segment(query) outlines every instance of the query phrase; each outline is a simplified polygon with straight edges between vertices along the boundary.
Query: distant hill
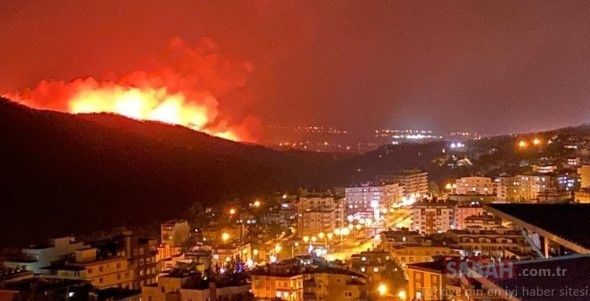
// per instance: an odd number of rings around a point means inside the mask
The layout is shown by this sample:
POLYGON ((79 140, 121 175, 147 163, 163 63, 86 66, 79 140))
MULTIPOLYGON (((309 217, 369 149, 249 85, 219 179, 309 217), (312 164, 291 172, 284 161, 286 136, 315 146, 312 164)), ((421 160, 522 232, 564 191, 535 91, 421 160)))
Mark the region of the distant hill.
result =
POLYGON ((330 154, 277 152, 260 146, 242 144, 214 137, 179 126, 134 120, 111 114, 74 115, 49 111, 38 111, 0 98, 0 246, 20 244, 44 239, 50 236, 72 233, 83 233, 128 224, 146 223, 156 218, 166 218, 176 216, 197 200, 208 206, 236 197, 249 197, 321 182, 316 171, 334 162, 330 154))

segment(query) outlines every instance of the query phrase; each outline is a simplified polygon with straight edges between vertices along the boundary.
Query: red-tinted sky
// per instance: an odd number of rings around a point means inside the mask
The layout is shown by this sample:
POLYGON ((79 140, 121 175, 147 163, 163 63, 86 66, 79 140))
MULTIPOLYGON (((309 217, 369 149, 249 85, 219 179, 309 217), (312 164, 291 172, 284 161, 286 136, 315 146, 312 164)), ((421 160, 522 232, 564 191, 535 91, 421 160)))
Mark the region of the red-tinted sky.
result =
POLYGON ((230 116, 256 115, 265 124, 307 125, 316 124, 367 130, 380 127, 423 128, 445 131, 465 129, 488 133, 522 132, 588 122, 590 114, 590 1, 332 1, 126 1, 112 0, 90 1, 0 1, 0 91, 17 90, 34 86, 42 79, 71 79, 82 76, 102 76, 110 72, 123 73, 135 67, 135 63, 162 50, 171 38, 176 37, 193 43, 206 36, 217 42, 224 53, 253 63, 255 68, 245 88, 226 96, 239 101, 221 101, 220 113, 230 116))

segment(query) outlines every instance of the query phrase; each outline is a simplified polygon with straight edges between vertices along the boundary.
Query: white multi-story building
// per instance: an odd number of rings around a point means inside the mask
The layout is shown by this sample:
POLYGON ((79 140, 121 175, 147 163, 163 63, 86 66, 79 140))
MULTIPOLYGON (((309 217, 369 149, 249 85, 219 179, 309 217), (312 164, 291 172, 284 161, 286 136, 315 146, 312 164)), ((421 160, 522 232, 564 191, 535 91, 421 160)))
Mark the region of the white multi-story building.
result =
POLYGON ((329 194, 310 194, 305 196, 300 197, 297 206, 297 234, 301 237, 315 235, 321 232, 331 232, 344 225, 345 215, 345 199, 342 197, 329 194))
POLYGON ((546 165, 535 164, 531 165, 533 173, 539 173, 546 174, 554 172, 557 170, 557 166, 555 165, 546 165))
POLYGON ((550 175, 546 174, 532 174, 530 175, 518 175, 517 178, 520 184, 520 195, 522 199, 526 201, 533 200, 537 199, 538 194, 545 191, 551 187, 551 179, 550 175))
POLYGON ((579 157, 574 157, 572 158, 567 158, 565 165, 569 166, 570 167, 577 167, 581 165, 581 161, 579 157))
POLYGON ((552 187, 551 178, 550 174, 531 174, 529 175, 503 176, 498 177, 495 181, 498 200, 510 202, 527 201, 536 200, 539 194, 546 191, 552 187))
POLYGON ((407 198, 412 196, 418 198, 424 194, 428 193, 428 173, 419 170, 413 169, 411 170, 402 170, 399 174, 393 175, 383 175, 377 177, 377 181, 384 182, 393 183, 397 183, 404 188, 404 193, 407 198))
POLYGON ((367 183, 352 187, 346 187, 345 192, 347 206, 346 215, 359 215, 378 219, 380 210, 384 209, 388 209, 395 205, 400 204, 404 195, 404 190, 402 186, 397 183, 389 184, 379 184, 367 183))
POLYGON ((17 258, 9 259, 3 264, 10 267, 20 267, 24 266, 28 270, 37 273, 44 273, 48 271, 42 269, 42 268, 50 265, 52 261, 56 261, 62 257, 73 253, 77 250, 85 247, 82 242, 77 242, 74 237, 65 237, 48 240, 50 244, 32 245, 28 248, 23 248, 21 256, 17 258))
POLYGON ((412 223, 410 229, 414 231, 417 231, 421 234, 428 234, 443 233, 453 228, 452 227, 454 222, 453 206, 447 203, 431 202, 420 202, 414 204, 412 208, 412 223))
POLYGON ((463 177, 456 180, 456 186, 455 193, 462 195, 467 194, 486 195, 490 195, 495 193, 494 189, 494 185, 491 178, 485 177, 475 177, 463 177))
POLYGON ((494 180, 496 186, 495 188, 498 201, 505 202, 517 202, 523 199, 520 194, 521 191, 519 178, 515 176, 504 175, 500 175, 499 177, 494 180))

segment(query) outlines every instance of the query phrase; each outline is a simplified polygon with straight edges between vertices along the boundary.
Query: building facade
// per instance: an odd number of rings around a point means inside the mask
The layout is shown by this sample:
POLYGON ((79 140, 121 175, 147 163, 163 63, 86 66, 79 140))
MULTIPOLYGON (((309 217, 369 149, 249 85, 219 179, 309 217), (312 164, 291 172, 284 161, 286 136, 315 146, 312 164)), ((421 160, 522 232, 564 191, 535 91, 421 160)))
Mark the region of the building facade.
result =
POLYGON ((467 217, 480 215, 484 213, 483 206, 478 203, 471 203, 467 204, 462 204, 458 205, 455 209, 454 216, 454 229, 465 229, 466 225, 465 221, 467 217))
POLYGON ((4 262, 4 265, 11 267, 17 267, 22 268, 23 266, 26 270, 38 273, 44 273, 48 271, 41 269, 50 265, 52 261, 56 261, 64 256, 74 253, 78 249, 85 248, 84 243, 76 241, 74 237, 69 237, 50 239, 48 244, 31 245, 30 247, 22 249, 22 254, 14 258, 10 258, 4 262))
POLYGON ((456 194, 464 195, 465 194, 486 195, 495 194, 494 184, 491 178, 485 177, 475 177, 463 177, 455 181, 456 186, 455 191, 456 194))
POLYGON ((74 259, 71 259, 54 263, 47 268, 50 274, 60 278, 90 281, 93 286, 99 289, 116 288, 122 288, 131 289, 134 285, 134 270, 123 253, 121 253, 109 258, 101 258, 97 257, 97 248, 83 248, 75 251, 74 259))
POLYGON ((577 172, 580 176, 580 184, 582 188, 589 188, 590 186, 590 165, 586 164, 583 164, 583 165, 577 168, 577 172))
POLYGON ((360 216, 378 219, 380 210, 384 209, 388 209, 395 205, 400 204, 404 195, 403 187, 397 183, 386 184, 384 183, 365 183, 360 185, 345 188, 345 194, 347 207, 346 214, 351 215, 359 214, 360 216))
POLYGON ((180 246, 188 241, 190 233, 190 227, 187 220, 171 220, 161 224, 161 243, 169 245, 173 247, 180 246))
POLYGON ((495 228, 497 229, 491 230, 470 229, 464 230, 452 230, 447 233, 452 239, 456 241, 459 247, 465 251, 466 255, 471 256, 492 256, 498 258, 510 257, 513 254, 528 255, 532 249, 530 245, 523 236, 521 232, 516 230, 495 228))
POLYGON ((420 170, 414 169, 409 170, 401 170, 398 174, 392 175, 385 175, 377 177, 377 181, 387 182, 392 183, 397 183, 401 185, 404 189, 404 193, 406 197, 414 197, 418 198, 424 194, 428 193, 428 173, 420 170))
POLYGON ((217 301, 221 300, 226 301, 233 301, 252 300, 250 292, 249 294, 250 285, 245 283, 240 282, 219 284, 214 281, 205 280, 198 274, 190 273, 186 271, 178 271, 176 270, 169 274, 158 278, 158 282, 142 288, 142 301, 217 301))
POLYGON ((428 234, 443 233, 453 228, 452 226, 454 221, 453 214, 453 206, 447 203, 433 202, 420 202, 414 204, 412 208, 412 223, 410 229, 414 231, 417 231, 422 234, 428 234))
POLYGON ((300 197, 300 198, 297 204, 297 235, 301 237, 315 235, 320 232, 332 232, 337 228, 343 226, 345 221, 345 198, 328 194, 311 194, 300 197))
POLYGON ((268 300, 276 298, 293 301, 303 301, 304 289, 303 280, 304 282, 304 273, 296 271, 292 272, 280 271, 255 271, 251 273, 251 290, 255 298, 268 300))
POLYGON ((521 185, 519 178, 515 176, 502 175, 495 179, 497 199, 502 202, 518 202, 523 200, 523 197, 521 195, 521 189, 520 185, 521 185))
POLYGON ((335 301, 346 300, 353 301, 366 299, 367 295, 367 289, 365 277, 363 274, 353 272, 348 270, 337 268, 321 268, 309 273, 304 274, 304 300, 310 300, 335 301))

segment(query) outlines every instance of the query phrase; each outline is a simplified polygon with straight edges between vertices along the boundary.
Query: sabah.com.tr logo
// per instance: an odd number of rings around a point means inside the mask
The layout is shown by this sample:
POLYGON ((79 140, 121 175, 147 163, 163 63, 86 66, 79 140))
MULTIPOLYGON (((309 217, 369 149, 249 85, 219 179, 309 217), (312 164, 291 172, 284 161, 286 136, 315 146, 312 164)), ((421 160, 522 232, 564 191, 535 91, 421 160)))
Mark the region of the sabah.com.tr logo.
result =
POLYGON ((499 261, 497 262, 483 262, 471 260, 449 260, 445 266, 447 277, 452 278, 458 278, 465 277, 470 278, 507 279, 518 277, 514 263, 506 261, 504 262, 499 261))
POLYGON ((518 265, 510 261, 492 261, 486 262, 470 260, 453 260, 446 262, 445 266, 447 277, 452 278, 458 278, 463 277, 475 279, 478 278, 484 278, 492 280, 513 279, 519 277, 560 277, 565 276, 567 269, 563 269, 559 267, 551 268, 518 268, 518 265))

